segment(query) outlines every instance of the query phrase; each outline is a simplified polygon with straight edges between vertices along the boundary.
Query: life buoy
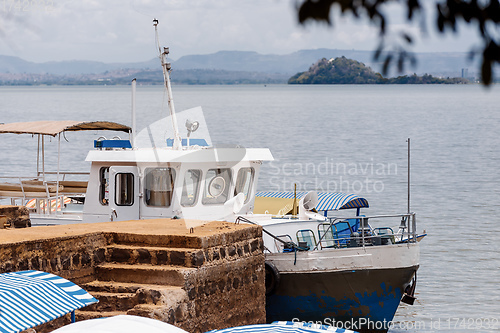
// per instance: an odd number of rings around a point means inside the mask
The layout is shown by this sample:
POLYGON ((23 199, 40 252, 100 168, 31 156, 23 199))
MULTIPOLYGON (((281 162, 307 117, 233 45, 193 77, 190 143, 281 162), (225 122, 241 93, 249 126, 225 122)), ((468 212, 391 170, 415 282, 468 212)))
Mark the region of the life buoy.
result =
POLYGON ((280 281, 280 275, 278 270, 274 264, 270 262, 265 262, 265 278, 266 296, 272 295, 275 291, 279 285, 280 281))

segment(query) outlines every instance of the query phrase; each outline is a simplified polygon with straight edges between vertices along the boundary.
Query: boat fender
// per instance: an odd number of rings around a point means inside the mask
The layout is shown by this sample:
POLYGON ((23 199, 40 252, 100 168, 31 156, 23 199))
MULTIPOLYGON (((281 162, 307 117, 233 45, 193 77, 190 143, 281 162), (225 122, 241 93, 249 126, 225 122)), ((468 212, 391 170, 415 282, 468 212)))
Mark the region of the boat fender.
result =
POLYGON ((280 281, 280 275, 278 270, 274 264, 270 262, 265 262, 265 278, 266 296, 272 295, 276 290, 279 285, 280 281))

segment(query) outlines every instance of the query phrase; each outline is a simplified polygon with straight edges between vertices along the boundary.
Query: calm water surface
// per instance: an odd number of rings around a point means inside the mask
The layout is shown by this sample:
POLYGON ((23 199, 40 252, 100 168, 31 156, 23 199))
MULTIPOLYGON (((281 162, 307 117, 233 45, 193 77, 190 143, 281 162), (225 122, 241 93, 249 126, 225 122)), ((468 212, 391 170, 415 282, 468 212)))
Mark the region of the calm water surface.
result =
MULTIPOLYGON (((237 143, 247 147, 269 147, 277 160, 264 166, 258 186, 263 190, 291 190, 294 182, 300 189, 326 191, 351 191, 368 198, 371 207, 367 214, 406 212, 407 190, 406 185, 407 137, 412 139, 412 193, 411 210, 417 213, 418 228, 430 234, 421 243, 421 267, 418 274, 417 301, 414 306, 401 306, 396 315, 394 332, 470 331, 487 332, 500 330, 500 219, 498 215, 500 204, 500 109, 500 87, 460 86, 280 86, 174 86, 174 97, 177 111, 202 105, 213 142, 221 144, 237 143)), ((39 120, 109 120, 130 124, 130 87, 0 87, 0 122, 39 120)), ((2 174, 33 173, 36 160, 36 139, 27 136, 1 135, 0 140, 0 168, 2 174)), ((89 166, 83 161, 97 133, 67 133, 62 149, 65 153, 60 169, 87 171, 89 166)), ((139 128, 166 115, 166 104, 161 87, 139 87, 137 91, 137 107, 139 128)), ((54 154, 57 146, 53 141, 48 148, 48 154, 54 154)), ((47 168, 56 167, 48 162, 47 168)))

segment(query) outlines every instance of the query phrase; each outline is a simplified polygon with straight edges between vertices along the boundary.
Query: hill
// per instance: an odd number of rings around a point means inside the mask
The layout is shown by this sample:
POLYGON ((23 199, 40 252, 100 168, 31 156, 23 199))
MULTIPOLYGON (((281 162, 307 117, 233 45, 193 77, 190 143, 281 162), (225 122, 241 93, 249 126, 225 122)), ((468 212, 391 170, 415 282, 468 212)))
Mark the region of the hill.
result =
POLYGON ((290 78, 288 82, 290 84, 375 84, 380 82, 383 78, 379 73, 375 73, 372 69, 355 60, 348 59, 344 57, 338 57, 334 59, 332 58, 328 60, 324 58, 318 61, 310 67, 308 71, 298 73, 290 78))
POLYGON ((355 60, 348 59, 342 55, 342 57, 332 58, 328 60, 324 58, 318 61, 310 67, 308 71, 304 72, 300 72, 291 77, 288 82, 290 84, 443 84, 468 83, 468 80, 460 78, 448 79, 437 78, 427 74, 420 76, 414 74, 410 76, 405 75, 393 78, 385 78, 379 73, 374 72, 371 68, 362 63, 355 60))

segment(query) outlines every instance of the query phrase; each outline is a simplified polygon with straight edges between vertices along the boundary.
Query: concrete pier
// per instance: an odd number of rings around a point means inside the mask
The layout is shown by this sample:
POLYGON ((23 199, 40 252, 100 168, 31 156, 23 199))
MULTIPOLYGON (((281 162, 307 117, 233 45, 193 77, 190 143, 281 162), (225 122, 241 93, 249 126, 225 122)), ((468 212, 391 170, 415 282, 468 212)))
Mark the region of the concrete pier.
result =
MULTIPOLYGON (((165 219, 130 221, 0 230, 0 272, 6 272, 34 269, 53 273, 75 282, 99 299, 99 303, 78 311, 75 316, 78 320, 122 314, 132 314, 158 319, 175 325, 190 332, 201 332, 235 326, 265 322, 265 294, 263 245, 260 227, 221 222, 212 222, 193 228, 189 227, 190 221, 165 219)), ((37 327, 37 332, 48 332, 69 322, 69 316, 62 319, 37 327)))

